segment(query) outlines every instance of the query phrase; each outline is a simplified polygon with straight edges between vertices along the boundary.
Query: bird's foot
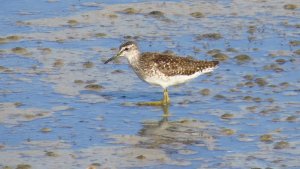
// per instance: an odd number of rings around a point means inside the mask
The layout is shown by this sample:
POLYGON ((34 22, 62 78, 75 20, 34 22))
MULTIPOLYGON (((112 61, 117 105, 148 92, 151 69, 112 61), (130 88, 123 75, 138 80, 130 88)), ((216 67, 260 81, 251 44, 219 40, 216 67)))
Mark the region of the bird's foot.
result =
POLYGON ((136 103, 136 105, 141 106, 165 106, 170 104, 170 103, 163 100, 159 101, 155 101, 145 102, 140 102, 136 103))
POLYGON ((136 105, 141 106, 166 106, 170 105, 170 100, 160 100, 158 101, 144 102, 140 102, 136 103, 136 105))
POLYGON ((164 89, 163 98, 161 101, 157 101, 145 102, 138 102, 137 105, 140 106, 169 106, 170 104, 170 100, 167 89, 164 89))

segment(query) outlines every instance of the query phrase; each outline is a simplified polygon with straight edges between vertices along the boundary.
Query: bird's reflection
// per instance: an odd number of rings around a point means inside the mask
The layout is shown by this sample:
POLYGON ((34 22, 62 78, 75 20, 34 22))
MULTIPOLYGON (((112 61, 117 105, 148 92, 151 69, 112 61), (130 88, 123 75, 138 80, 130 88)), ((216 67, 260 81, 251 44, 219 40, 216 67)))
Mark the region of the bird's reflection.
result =
POLYGON ((191 144, 199 146, 204 146, 210 149, 214 149, 215 145, 215 138, 211 134, 214 132, 209 123, 193 119, 172 121, 169 120, 170 116, 169 110, 169 106, 162 106, 163 114, 162 119, 158 121, 146 121, 141 123, 143 127, 138 134, 143 137, 147 138, 147 141, 139 143, 144 146, 151 148, 157 148, 163 145, 170 145, 174 144, 175 145, 182 144, 189 145, 191 144))

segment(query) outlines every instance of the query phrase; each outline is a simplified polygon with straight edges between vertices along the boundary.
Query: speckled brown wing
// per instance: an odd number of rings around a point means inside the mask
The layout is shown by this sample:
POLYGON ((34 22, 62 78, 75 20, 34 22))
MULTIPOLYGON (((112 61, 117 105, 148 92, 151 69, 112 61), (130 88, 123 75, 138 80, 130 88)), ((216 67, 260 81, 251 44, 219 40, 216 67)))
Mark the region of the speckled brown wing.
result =
POLYGON ((180 57, 173 55, 157 53, 144 53, 142 57, 143 59, 144 57, 144 61, 152 62, 152 65, 148 65, 151 66, 156 66, 157 69, 167 76, 182 75, 190 75, 200 71, 204 71, 205 69, 212 68, 216 67, 218 65, 218 61, 202 61, 184 57, 180 57))

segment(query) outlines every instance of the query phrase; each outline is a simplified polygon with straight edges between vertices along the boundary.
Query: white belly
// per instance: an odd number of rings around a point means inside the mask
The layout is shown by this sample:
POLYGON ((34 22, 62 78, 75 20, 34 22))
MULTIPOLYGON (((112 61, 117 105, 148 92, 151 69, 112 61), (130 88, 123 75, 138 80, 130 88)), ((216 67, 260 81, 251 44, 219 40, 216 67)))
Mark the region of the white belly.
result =
POLYGON ((197 72, 191 75, 183 75, 167 76, 163 75, 165 74, 159 73, 158 74, 153 76, 149 76, 144 79, 147 83, 149 83, 153 85, 158 85, 165 89, 170 86, 181 84, 193 79, 205 73, 211 72, 214 68, 208 68, 201 72, 197 72))

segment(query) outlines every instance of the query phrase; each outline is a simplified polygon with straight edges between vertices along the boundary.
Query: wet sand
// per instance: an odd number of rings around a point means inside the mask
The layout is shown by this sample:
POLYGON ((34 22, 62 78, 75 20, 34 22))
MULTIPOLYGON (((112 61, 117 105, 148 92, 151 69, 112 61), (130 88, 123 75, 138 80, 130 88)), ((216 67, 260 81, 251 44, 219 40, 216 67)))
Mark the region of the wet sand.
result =
POLYGON ((296 1, 266 0, 246 1, 242 0, 224 1, 156 1, 133 3, 112 3, 48 1, 37 3, 42 8, 49 6, 49 10, 40 11, 26 3, 22 8, 13 2, 4 4, 3 16, 14 19, 3 19, 0 35, 0 158, 0 168, 142 168, 292 168, 299 168, 300 145, 299 138, 300 89, 299 66, 300 3, 296 1), (219 68, 213 72, 202 76, 184 85, 169 88, 172 103, 168 110, 163 110, 159 107, 144 107, 134 106, 134 102, 158 100, 161 96, 161 89, 146 84, 137 78, 123 58, 105 66, 102 62, 115 54, 120 43, 127 40, 134 40, 138 42, 142 51, 172 51, 179 55, 208 60, 217 60, 221 62, 219 68), (164 111, 169 111, 170 117, 163 117, 164 111), (49 14, 52 9, 57 10, 57 14, 49 14), (17 7, 14 12, 9 6, 17 7))

